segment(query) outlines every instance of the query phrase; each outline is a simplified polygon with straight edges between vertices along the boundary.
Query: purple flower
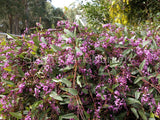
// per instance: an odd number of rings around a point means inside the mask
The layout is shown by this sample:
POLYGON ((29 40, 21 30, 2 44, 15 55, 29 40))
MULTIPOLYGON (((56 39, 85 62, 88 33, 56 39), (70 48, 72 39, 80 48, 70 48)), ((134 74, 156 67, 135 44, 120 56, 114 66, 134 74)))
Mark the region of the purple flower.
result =
POLYGON ((43 61, 39 59, 36 59, 35 63, 38 65, 42 63, 43 63, 43 61))
POLYGON ((40 90, 36 88, 34 90, 36 98, 37 97, 39 97, 40 90))
POLYGON ((19 89, 18 93, 22 93, 24 88, 25 88, 25 83, 21 83, 18 87, 19 89))
POLYGON ((95 65, 98 64, 102 63, 103 61, 103 56, 102 55, 98 55, 96 56, 94 61, 95 65))
POLYGON ((46 91, 48 90, 48 86, 43 86, 43 90, 46 91))
POLYGON ((83 53, 81 52, 76 52, 76 56, 78 57, 83 55, 83 53))
POLYGON ((30 115, 27 115, 25 118, 25 120, 32 120, 30 115))
POLYGON ((66 43, 70 43, 68 44, 72 43, 72 39, 70 38, 69 37, 66 41, 66 43))
POLYGON ((48 46, 44 43, 40 43, 40 44, 42 48, 46 48, 48 46))

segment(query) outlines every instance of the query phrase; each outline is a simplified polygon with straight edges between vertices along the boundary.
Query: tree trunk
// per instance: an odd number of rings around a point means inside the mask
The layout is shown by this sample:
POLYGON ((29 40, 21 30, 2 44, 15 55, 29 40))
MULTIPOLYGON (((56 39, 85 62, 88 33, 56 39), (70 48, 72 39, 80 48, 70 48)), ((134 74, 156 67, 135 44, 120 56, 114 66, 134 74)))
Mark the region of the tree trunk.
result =
POLYGON ((13 17, 10 13, 9 18, 9 24, 10 32, 12 35, 12 31, 13 25, 12 27, 13 23, 13 17))

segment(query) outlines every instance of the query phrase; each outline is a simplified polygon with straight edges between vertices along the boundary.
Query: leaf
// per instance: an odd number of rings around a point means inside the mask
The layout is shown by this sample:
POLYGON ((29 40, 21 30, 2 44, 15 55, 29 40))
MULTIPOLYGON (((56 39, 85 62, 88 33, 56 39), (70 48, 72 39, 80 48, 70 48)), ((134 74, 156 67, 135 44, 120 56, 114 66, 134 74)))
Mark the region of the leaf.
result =
POLYGON ((24 73, 21 68, 17 65, 18 71, 21 77, 24 77, 24 73))
POLYGON ((131 52, 131 49, 126 49, 125 52, 124 50, 122 54, 125 56, 131 52))
POLYGON ((149 41, 144 41, 143 43, 143 47, 144 47, 151 42, 149 41))
POLYGON ((151 112, 150 114, 150 118, 154 118, 155 119, 154 115, 155 117, 154 113, 151 112))
POLYGON ((114 67, 121 65, 118 63, 111 63, 110 66, 111 68, 114 67))
POLYGON ((135 98, 138 99, 139 99, 141 93, 137 91, 135 93, 135 98))
POLYGON ((9 67, 3 68, 5 71, 10 72, 12 71, 11 66, 7 66, 9 67))
POLYGON ((50 95, 49 96, 57 100, 62 101, 63 101, 62 97, 57 94, 56 92, 52 91, 50 95))
POLYGON ((112 88, 113 90, 119 86, 119 84, 115 84, 111 86, 113 87, 112 88))
POLYGON ((133 75, 134 75, 138 73, 138 70, 135 70, 130 73, 133 75))
POLYGON ((32 110, 30 111, 35 111, 39 105, 43 103, 43 101, 41 99, 40 101, 36 101, 32 106, 31 104, 31 108, 32 110))
POLYGON ((22 119, 22 114, 19 112, 9 112, 9 114, 18 119, 22 119))
POLYGON ((70 93, 73 95, 78 95, 78 93, 76 89, 72 88, 61 88, 61 89, 70 93))
POLYGON ((64 78, 61 80, 63 84, 64 83, 68 86, 66 87, 71 87, 71 85, 72 83, 68 80, 65 78, 64 78))
POLYGON ((73 66, 67 66, 64 68, 62 68, 58 71, 60 71, 63 72, 61 71, 66 72, 74 68, 73 66))
POLYGON ((136 117, 138 120, 139 118, 139 116, 137 110, 135 108, 131 108, 131 110, 136 117))
POLYGON ((142 77, 137 77, 134 82, 134 84, 136 84, 141 80, 144 78, 142 77))
POLYGON ((97 47, 94 49, 101 51, 101 52, 105 52, 105 49, 101 47, 97 47))
POLYGON ((61 51, 62 49, 62 48, 53 44, 51 45, 50 46, 54 52, 61 51))
POLYGON ((73 38, 74 36, 74 34, 70 31, 68 29, 64 29, 64 32, 68 34, 66 35, 70 35, 68 36, 73 38))
POLYGON ((46 42, 44 37, 41 37, 41 41, 47 45, 47 42, 46 42))
POLYGON ((136 104, 136 103, 140 105, 141 105, 140 101, 136 99, 132 98, 128 98, 127 100, 128 104, 136 104))
POLYGON ((84 113, 86 117, 86 119, 90 119, 90 114, 88 114, 85 110, 84 113))
POLYGON ((14 86, 15 86, 15 83, 13 81, 5 80, 1 80, 4 82, 9 85, 14 86))
POLYGON ((82 76, 77 76, 77 83, 81 88, 82 86, 80 81, 80 77, 82 76))
POLYGON ((138 110, 138 112, 143 120, 147 120, 147 118, 143 110, 138 110))
POLYGON ((153 42, 154 49, 157 49, 157 45, 155 40, 152 38, 152 42, 153 42))
POLYGON ((51 79, 55 82, 61 82, 67 85, 67 87, 71 87, 71 85, 72 83, 68 80, 65 78, 61 79, 51 79))
POLYGON ((78 120, 77 116, 73 113, 68 113, 70 114, 67 114, 59 116, 59 120, 68 119, 72 119, 73 118, 77 120, 78 120))
POLYGON ((33 40, 36 46, 39 46, 40 41, 39 40, 38 36, 35 36, 34 38, 33 36, 33 40))
POLYGON ((75 47, 76 52, 82 53, 83 54, 81 50, 77 47, 75 47))
POLYGON ((139 66, 139 69, 142 70, 145 64, 146 61, 145 58, 139 66))

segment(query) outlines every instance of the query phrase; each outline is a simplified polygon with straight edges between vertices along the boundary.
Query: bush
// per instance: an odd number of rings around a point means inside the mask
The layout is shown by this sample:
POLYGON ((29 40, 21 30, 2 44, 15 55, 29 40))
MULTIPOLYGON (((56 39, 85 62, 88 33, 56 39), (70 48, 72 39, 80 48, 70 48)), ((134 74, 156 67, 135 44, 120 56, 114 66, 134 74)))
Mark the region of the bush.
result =
POLYGON ((1 78, 0 85, 0 107, 1 105, 0 111, 4 119, 23 119, 28 120, 35 119, 42 120, 40 119, 57 120, 68 119, 73 120, 80 119, 84 120, 89 119, 116 119, 120 120, 127 119, 141 119, 146 120, 149 118, 155 119, 160 117, 160 107, 159 98, 160 88, 159 84, 160 80, 160 37, 159 28, 154 29, 148 28, 144 30, 130 30, 125 27, 118 26, 109 24, 105 24, 102 31, 98 34, 86 28, 82 28, 75 24, 59 22, 60 29, 56 30, 52 29, 44 30, 38 30, 42 27, 39 25, 35 32, 28 37, 24 35, 23 39, 14 38, 13 40, 5 41, 6 40, 0 41, 0 74, 1 78))

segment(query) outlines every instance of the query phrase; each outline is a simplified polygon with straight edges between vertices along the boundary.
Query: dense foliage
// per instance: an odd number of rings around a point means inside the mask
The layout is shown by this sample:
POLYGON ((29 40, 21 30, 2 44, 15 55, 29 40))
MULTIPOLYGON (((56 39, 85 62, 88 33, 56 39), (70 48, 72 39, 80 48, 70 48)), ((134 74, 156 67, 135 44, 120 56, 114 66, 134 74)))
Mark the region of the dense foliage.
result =
POLYGON ((138 25, 141 23, 146 21, 147 20, 152 20, 160 11, 160 4, 159 0, 91 0, 91 2, 89 2, 86 4, 82 3, 82 8, 84 12, 84 14, 87 18, 89 24, 93 27, 97 28, 97 26, 100 27, 99 25, 108 23, 119 23, 125 25, 138 25))
POLYGON ((160 38, 159 27, 156 27, 152 24, 134 30, 118 25, 105 24, 99 34, 89 29, 80 27, 76 24, 70 24, 67 22, 59 22, 58 24, 60 29, 55 30, 55 29, 42 30, 42 27, 39 23, 34 33, 29 36, 24 35, 24 37, 0 41, 0 95, 0 111, 4 119, 10 120, 8 119, 43 120, 60 120, 64 119, 77 120, 100 120, 109 119, 118 120, 141 119, 146 120, 149 118, 154 120, 160 117, 160 44, 160 38))
POLYGON ((57 23, 60 20, 66 19, 66 18, 63 12, 60 8, 56 8, 48 1, 52 1, 50 0, 0 0, 0 31, 14 34, 22 34, 25 28, 30 28, 35 26, 36 22, 39 22, 44 25, 42 26, 45 28, 51 28, 53 24, 55 27, 57 23))

